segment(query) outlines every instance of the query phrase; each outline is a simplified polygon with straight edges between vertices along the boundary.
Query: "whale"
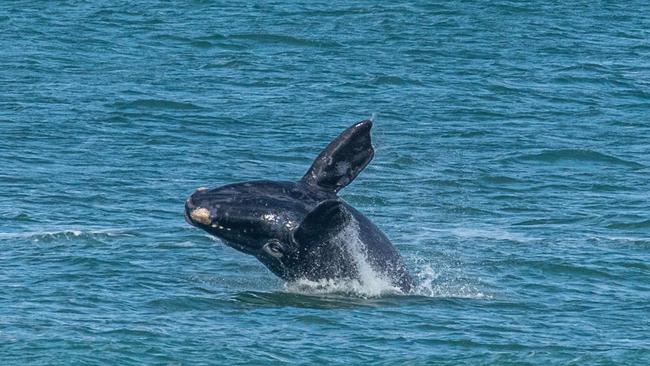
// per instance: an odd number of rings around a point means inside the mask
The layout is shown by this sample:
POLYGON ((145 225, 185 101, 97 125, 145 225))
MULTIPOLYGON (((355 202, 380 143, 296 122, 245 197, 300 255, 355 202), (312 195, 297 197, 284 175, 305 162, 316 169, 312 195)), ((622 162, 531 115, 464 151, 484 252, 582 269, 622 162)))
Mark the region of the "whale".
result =
POLYGON ((407 293, 414 289, 414 282, 399 252, 384 233, 368 218, 337 195, 339 191, 350 184, 370 162, 374 156, 370 133, 373 123, 369 120, 364 120, 349 127, 328 144, 316 158, 303 177, 296 181, 281 181, 261 180, 235 183, 209 189, 204 187, 196 189, 185 201, 185 218, 188 223, 218 238, 229 247, 256 258, 274 274, 286 282, 302 280, 315 281, 361 281, 368 271, 398 290, 407 293))

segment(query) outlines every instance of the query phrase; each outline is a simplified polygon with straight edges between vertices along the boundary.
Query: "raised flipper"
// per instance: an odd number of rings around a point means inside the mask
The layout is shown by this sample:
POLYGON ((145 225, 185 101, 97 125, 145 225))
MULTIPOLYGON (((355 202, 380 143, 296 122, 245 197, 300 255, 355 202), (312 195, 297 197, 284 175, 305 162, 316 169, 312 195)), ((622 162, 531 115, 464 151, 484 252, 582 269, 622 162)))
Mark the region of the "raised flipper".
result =
POLYGON ((371 142, 370 130, 373 123, 369 120, 364 120, 350 127, 343 132, 324 149, 315 160, 301 181, 309 185, 326 191, 337 192, 344 187, 351 183, 373 158, 374 152, 371 142))

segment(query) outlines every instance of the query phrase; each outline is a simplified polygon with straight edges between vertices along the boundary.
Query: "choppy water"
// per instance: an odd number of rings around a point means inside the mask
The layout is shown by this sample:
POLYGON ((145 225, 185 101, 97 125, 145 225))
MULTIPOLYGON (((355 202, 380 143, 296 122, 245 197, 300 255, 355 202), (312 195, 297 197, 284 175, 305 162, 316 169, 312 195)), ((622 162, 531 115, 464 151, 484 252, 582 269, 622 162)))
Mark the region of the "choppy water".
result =
POLYGON ((640 365, 650 363, 650 7, 644 2, 414 2, 398 5, 352 2, 232 4, 228 2, 3 1, 0 5, 0 355, 1 364, 356 364, 640 365), (400 296, 362 288, 315 287, 305 283, 286 286, 259 264, 184 223, 183 200, 195 188, 246 180, 299 178, 323 146, 346 126, 374 114, 376 159, 342 195, 381 227, 401 251, 419 282, 418 295, 400 296))

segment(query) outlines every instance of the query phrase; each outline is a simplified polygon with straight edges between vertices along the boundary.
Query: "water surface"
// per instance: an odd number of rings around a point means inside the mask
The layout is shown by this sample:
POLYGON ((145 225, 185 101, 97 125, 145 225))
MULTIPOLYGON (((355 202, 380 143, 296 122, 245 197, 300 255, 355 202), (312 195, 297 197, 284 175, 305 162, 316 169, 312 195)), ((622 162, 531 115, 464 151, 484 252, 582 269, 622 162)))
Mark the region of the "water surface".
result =
POLYGON ((3 1, 0 8, 0 360, 2 364, 131 364, 356 364, 641 365, 650 362, 650 32, 650 9, 645 2, 460 2, 388 4, 357 2, 254 3, 245 5, 222 2, 88 2, 3 1), (374 115, 375 160, 341 196, 372 219, 394 241, 420 285, 415 294, 406 297, 365 288, 334 289, 282 284, 254 259, 241 255, 183 221, 183 199, 196 188, 254 179, 298 179, 325 145, 349 124, 374 115))

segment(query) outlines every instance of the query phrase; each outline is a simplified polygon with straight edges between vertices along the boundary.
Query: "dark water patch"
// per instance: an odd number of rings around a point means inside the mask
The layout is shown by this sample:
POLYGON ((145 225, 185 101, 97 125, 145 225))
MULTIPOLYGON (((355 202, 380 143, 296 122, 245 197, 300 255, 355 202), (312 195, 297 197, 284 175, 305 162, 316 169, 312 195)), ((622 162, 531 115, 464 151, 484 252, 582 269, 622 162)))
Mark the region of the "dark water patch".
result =
POLYGON ((458 188, 462 187, 464 182, 460 180, 444 180, 440 179, 422 178, 417 179, 412 180, 421 185, 427 186, 431 186, 445 188, 458 188))
POLYGON ((492 135, 493 132, 486 130, 477 130, 461 129, 459 130, 449 131, 441 133, 439 136, 442 138, 481 138, 492 135))
POLYGON ((175 312, 202 311, 214 311, 220 308, 228 308, 230 301, 213 297, 209 297, 192 295, 179 295, 150 301, 145 305, 154 311, 175 312))
POLYGON ((156 40, 174 42, 185 43, 189 43, 193 40, 190 38, 173 34, 168 34, 164 33, 166 34, 156 34, 152 36, 151 37, 151 38, 156 40))
POLYGON ((215 46, 214 44, 208 41, 204 40, 192 40, 189 44, 193 47, 205 49, 207 49, 211 48, 215 46))
POLYGON ((123 328, 112 328, 114 329, 100 330, 92 333, 97 335, 110 336, 110 337, 127 338, 127 339, 133 337, 138 339, 158 337, 165 334, 161 333, 159 329, 145 329, 123 328))
POLYGON ((506 176, 500 176, 497 175, 493 176, 484 176, 480 178, 480 181, 484 183, 490 184, 501 185, 522 184, 524 182, 523 181, 516 178, 514 178, 506 176))
POLYGON ((224 35, 219 33, 212 33, 212 34, 205 36, 196 37, 195 39, 197 40, 206 41, 218 41, 223 40, 227 38, 228 37, 224 35))
POLYGON ((381 75, 376 77, 372 80, 372 84, 381 86, 382 85, 407 86, 405 85, 422 85, 422 82, 417 80, 411 79, 404 77, 385 75, 381 75))
POLYGON ((280 12, 279 15, 282 16, 302 16, 318 18, 323 17, 345 17, 354 16, 360 14, 366 14, 372 11, 368 8, 362 7, 348 7, 342 9, 320 10, 305 10, 290 12, 280 12))
POLYGON ((650 219, 646 219, 648 220, 644 220, 636 222, 622 222, 614 223, 607 225, 608 228, 613 229, 636 230, 646 229, 650 229, 650 219))
POLYGON ((551 226, 564 225, 569 225, 581 222, 589 218, 575 217, 565 217, 563 218, 551 218, 535 219, 520 221, 513 224, 519 226, 542 226, 547 225, 551 226))
MULTIPOLYGON (((13 220, 20 221, 35 221, 37 220, 29 215, 29 214, 23 212, 13 217, 13 220)), ((1 238, 1 234, 0 236, 1 238)))
POLYGON ((400 297, 364 298, 347 294, 338 294, 334 293, 314 295, 308 294, 284 292, 267 292, 245 291, 234 295, 231 299, 245 304, 264 307, 289 307, 302 308, 325 309, 349 309, 397 305, 400 297))
POLYGON ((632 186, 621 185, 607 184, 594 184, 590 186, 589 190, 595 192, 632 192, 637 191, 637 188, 632 186))
POLYGON ((218 37, 217 35, 201 37, 188 37, 171 34, 156 34, 150 38, 160 42, 159 47, 165 47, 172 43, 179 44, 201 49, 206 49, 215 48, 215 47, 228 49, 234 47, 237 49, 241 49, 241 47, 223 42, 227 37, 218 37))
MULTIPOLYGON (((15 102, 0 102, 0 109, 7 111, 10 111, 19 112, 25 109, 25 107, 23 104, 15 102)), ((0 120, 0 123, 9 123, 8 121, 4 121, 0 120)))

